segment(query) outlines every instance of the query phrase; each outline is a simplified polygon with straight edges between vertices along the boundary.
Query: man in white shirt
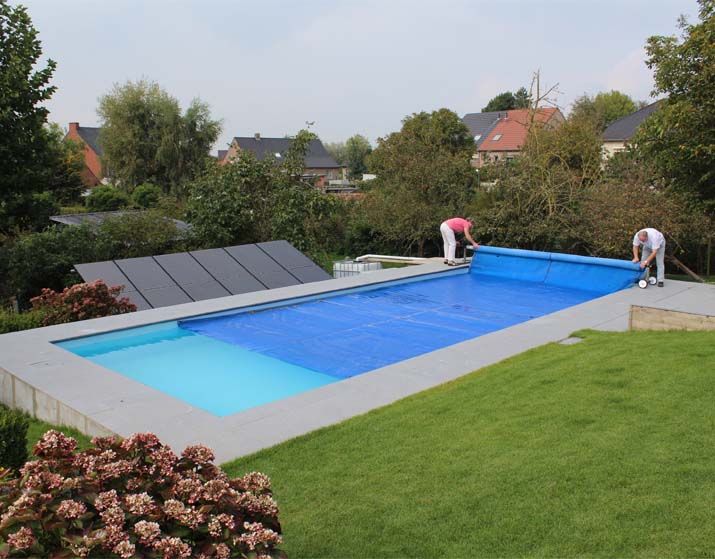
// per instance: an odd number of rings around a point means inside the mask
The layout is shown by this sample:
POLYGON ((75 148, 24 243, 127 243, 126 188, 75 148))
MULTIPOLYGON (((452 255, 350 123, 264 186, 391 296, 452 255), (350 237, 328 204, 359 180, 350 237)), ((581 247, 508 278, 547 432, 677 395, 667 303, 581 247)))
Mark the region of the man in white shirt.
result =
POLYGON ((663 234, 654 228, 644 228, 636 233, 633 239, 633 262, 636 263, 640 261, 640 267, 643 269, 650 265, 655 258, 656 261, 658 286, 663 288, 664 282, 664 275, 665 269, 664 265, 665 247, 666 243, 663 234), (638 247, 642 247, 642 254, 639 259, 638 247))

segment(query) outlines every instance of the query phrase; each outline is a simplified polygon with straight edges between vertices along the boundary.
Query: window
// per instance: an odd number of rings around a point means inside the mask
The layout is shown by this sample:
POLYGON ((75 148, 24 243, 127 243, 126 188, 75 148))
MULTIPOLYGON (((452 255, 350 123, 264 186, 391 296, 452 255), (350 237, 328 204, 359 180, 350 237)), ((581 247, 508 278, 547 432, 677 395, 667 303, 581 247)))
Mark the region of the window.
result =
POLYGON ((503 134, 497 134, 493 137, 493 141, 497 141, 501 139, 502 135, 503 134))
POLYGON ((480 140, 482 136, 481 134, 478 134, 474 136, 474 140, 477 141, 479 141, 480 140))

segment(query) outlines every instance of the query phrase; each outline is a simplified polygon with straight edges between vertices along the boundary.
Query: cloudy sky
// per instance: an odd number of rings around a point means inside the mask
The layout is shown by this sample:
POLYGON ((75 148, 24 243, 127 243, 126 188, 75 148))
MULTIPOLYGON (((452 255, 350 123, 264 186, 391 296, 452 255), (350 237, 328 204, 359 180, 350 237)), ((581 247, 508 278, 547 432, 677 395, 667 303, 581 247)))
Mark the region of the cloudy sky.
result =
POLYGON ((645 66, 643 46, 648 36, 676 34, 679 14, 696 20, 696 0, 140 0, 9 0, 26 5, 42 41, 45 54, 59 63, 53 82, 59 88, 49 104, 52 120, 65 126, 72 120, 88 126, 97 125, 97 99, 116 83, 143 78, 155 80, 185 106, 196 96, 209 103, 214 116, 223 120, 223 132, 216 148, 223 147, 233 136, 294 134, 309 121, 323 141, 341 141, 358 132, 374 140, 399 128, 402 118, 414 112, 450 108, 460 114, 479 111, 493 95, 529 84, 534 71, 540 68, 543 85, 559 84, 558 104, 566 111, 576 97, 616 88, 638 99, 648 99, 652 86, 651 74, 645 66))

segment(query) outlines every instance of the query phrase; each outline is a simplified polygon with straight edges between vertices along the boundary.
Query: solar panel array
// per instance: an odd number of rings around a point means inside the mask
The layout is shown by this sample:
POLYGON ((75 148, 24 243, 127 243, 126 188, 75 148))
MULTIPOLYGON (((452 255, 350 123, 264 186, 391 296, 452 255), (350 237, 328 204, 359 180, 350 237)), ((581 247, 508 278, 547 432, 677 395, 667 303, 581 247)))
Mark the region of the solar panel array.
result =
POLYGON ((102 279, 109 286, 124 285, 121 295, 127 297, 140 310, 161 307, 226 296, 331 279, 330 275, 285 240, 269 242, 129 259, 80 264, 73 266, 86 282, 102 279))

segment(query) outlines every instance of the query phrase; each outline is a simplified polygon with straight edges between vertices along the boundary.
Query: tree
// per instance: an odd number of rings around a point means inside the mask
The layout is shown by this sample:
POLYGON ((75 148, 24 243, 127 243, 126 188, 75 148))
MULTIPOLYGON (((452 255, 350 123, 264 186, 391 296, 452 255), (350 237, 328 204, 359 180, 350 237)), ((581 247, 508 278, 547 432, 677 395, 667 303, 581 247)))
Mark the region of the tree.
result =
POLYGON ((430 113, 422 112, 406 117, 401 130, 378 140, 378 146, 368 158, 369 169, 378 174, 364 200, 369 225, 387 241, 400 242, 406 248, 416 244, 420 255, 424 254, 426 241, 437 237, 440 221, 462 213, 476 183, 476 174, 469 163, 475 148, 473 140, 467 128, 455 113, 446 108, 430 113))
POLYGON ((293 138, 288 149, 280 159, 266 158, 260 161, 249 151, 242 151, 226 165, 209 167, 204 173, 189 185, 188 218, 197 241, 204 246, 224 246, 232 244, 267 241, 275 239, 286 239, 300 249, 313 253, 322 250, 331 243, 331 235, 338 225, 331 220, 340 201, 303 181, 304 163, 310 142, 316 136, 308 131, 301 131, 293 138))
POLYGON ((367 172, 367 158, 372 152, 372 147, 369 141, 363 135, 357 134, 347 140, 345 144, 345 163, 348 169, 348 176, 351 178, 362 178, 362 174, 367 172))
POLYGON ((527 109, 531 106, 532 98, 529 92, 523 86, 518 89, 514 95, 514 109, 527 109))
POLYGON ((511 91, 506 91, 501 93, 490 100, 486 106, 482 108, 482 112, 488 112, 512 110, 516 108, 516 100, 514 95, 511 91))
POLYGON ((502 164, 489 171, 495 175, 497 186, 488 192, 480 191, 469 206, 468 211, 475 219, 475 234, 484 241, 500 245, 541 250, 554 250, 571 252, 585 249, 580 228, 580 205, 585 193, 601 179, 601 137, 590 122, 573 120, 553 129, 535 121, 531 127, 520 157, 508 165, 502 164))
POLYGON ((122 187, 128 190, 139 184, 150 182, 161 186, 164 191, 181 195, 185 183, 195 178, 204 167, 211 147, 216 140, 221 129, 220 121, 211 120, 209 106, 196 98, 182 116, 178 101, 154 82, 141 80, 114 86, 110 92, 100 98, 98 111, 102 128, 100 140, 109 177, 122 187))
POLYGON ((333 142, 329 143, 323 143, 326 150, 336 162, 340 165, 346 164, 346 159, 345 142, 333 142))
POLYGON ((587 95, 583 95, 574 102, 570 116, 573 119, 585 119, 590 121, 601 133, 610 124, 619 118, 635 112, 639 107, 629 96, 616 90, 608 92, 600 92, 593 97, 587 95))
POLYGON ((49 111, 40 104, 50 99, 56 88, 49 84, 57 64, 50 58, 44 68, 37 69, 42 50, 38 35, 25 8, 21 6, 13 7, 5 0, 0 0, 0 131, 0 215, 8 213, 4 206, 9 202, 17 204, 16 196, 31 196, 33 192, 44 190, 42 183, 37 180, 47 168, 47 137, 44 127, 49 111))
POLYGON ((668 96, 661 103, 660 108, 643 123, 634 141, 643 154, 653 160, 662 174, 673 181, 678 188, 693 192, 709 204, 711 208, 715 207, 715 0, 699 0, 699 23, 690 25, 682 16, 679 23, 682 34, 681 39, 671 36, 651 36, 646 45, 647 58, 646 63, 654 72, 655 88, 653 94, 668 96))

